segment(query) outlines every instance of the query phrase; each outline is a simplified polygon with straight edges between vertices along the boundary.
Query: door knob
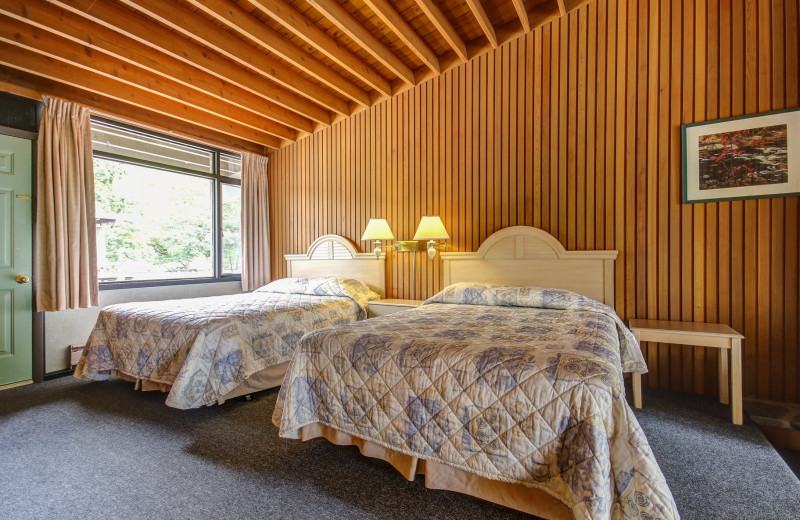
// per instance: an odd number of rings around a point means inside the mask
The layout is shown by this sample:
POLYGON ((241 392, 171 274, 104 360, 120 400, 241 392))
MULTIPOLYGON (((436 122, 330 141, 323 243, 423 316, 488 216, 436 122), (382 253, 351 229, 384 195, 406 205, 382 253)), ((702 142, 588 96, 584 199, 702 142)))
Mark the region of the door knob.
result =
POLYGON ((29 282, 30 280, 31 279, 27 276, 23 275, 18 275, 16 278, 16 282, 19 284, 25 284, 29 282))

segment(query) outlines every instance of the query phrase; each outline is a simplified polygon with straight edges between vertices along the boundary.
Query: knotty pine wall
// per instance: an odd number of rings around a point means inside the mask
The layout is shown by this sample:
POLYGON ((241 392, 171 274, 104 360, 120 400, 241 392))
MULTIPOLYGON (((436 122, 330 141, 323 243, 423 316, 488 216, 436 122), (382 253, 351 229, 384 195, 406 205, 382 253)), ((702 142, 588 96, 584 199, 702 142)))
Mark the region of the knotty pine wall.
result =
MULTIPOLYGON (((441 215, 452 237, 450 251, 474 251, 490 233, 510 225, 538 226, 554 235, 569 249, 616 249, 616 310, 625 319, 636 317, 728 323, 745 334, 745 395, 800 402, 798 374, 798 197, 688 205, 681 204, 681 124, 798 106, 799 0, 645 0, 635 1, 595 0, 580 10, 361 113, 275 152, 269 165, 273 276, 286 276, 285 253, 303 253, 316 236, 330 232, 347 236, 367 252, 373 244, 358 241, 370 216, 387 218, 398 239, 411 239, 421 215, 441 215)), ((709 349, 645 344, 649 385, 701 393, 716 393, 716 353, 709 349)), ((410 253, 388 253, 389 297, 412 297, 410 253)), ((418 254, 416 298, 429 297, 441 288, 441 263, 418 254)))

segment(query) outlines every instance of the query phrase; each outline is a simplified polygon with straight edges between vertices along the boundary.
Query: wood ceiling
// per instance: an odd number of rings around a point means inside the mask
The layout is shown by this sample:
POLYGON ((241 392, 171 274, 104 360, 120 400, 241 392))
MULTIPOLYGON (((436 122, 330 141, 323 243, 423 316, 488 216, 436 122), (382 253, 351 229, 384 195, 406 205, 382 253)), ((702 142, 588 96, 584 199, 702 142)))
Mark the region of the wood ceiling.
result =
POLYGON ((235 148, 261 152, 295 140, 439 74, 582 5, 588 0, 373 0, 0 0, 0 89, 28 95, 45 93, 82 103, 104 113, 235 148))

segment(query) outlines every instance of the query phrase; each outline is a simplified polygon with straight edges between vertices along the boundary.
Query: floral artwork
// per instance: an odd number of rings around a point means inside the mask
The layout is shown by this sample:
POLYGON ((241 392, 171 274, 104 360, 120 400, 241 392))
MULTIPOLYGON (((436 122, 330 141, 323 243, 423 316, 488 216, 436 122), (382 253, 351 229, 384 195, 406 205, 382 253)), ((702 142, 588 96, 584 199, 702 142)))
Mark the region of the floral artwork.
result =
POLYGON ((699 138, 700 152, 699 165, 701 190, 785 183, 788 182, 787 124, 738 131, 704 135, 699 138))
POLYGON ((682 125, 683 179, 683 203, 707 202, 800 195, 800 108, 682 125))

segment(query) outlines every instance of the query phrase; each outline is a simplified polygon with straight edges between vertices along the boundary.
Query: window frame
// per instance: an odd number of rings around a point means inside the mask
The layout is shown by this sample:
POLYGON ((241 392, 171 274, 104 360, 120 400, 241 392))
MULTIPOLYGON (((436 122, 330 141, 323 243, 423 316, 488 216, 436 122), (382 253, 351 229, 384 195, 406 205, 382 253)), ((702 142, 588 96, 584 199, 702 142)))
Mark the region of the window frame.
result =
POLYGON ((223 273, 222 235, 223 231, 222 212, 222 191, 223 185, 241 186, 241 180, 221 175, 220 161, 221 155, 237 155, 232 152, 193 142, 101 117, 91 116, 91 122, 118 128, 204 151, 212 154, 212 174, 144 160, 136 159, 105 152, 93 152, 93 158, 146 167, 178 174, 210 179, 212 183, 212 237, 213 277, 176 278, 98 282, 99 291, 166 286, 200 284, 241 281, 241 273, 223 273))

